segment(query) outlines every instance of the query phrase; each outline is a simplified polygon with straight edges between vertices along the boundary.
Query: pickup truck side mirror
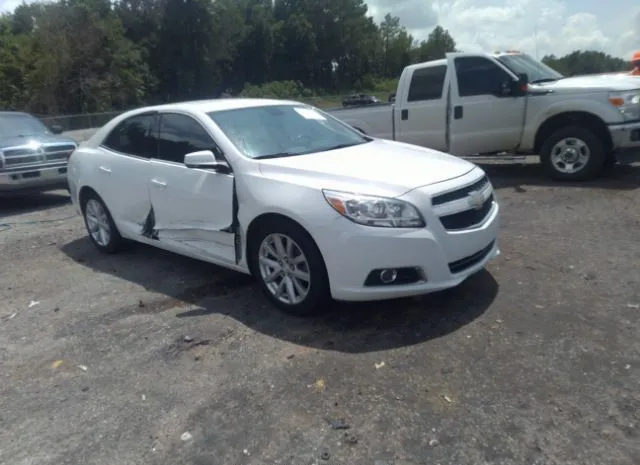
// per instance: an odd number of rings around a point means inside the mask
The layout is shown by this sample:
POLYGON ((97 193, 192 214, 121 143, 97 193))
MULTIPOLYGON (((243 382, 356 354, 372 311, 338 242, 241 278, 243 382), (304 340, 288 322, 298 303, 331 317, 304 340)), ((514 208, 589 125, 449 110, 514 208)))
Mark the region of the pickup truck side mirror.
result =
POLYGON ((205 150, 203 151, 194 152, 185 154, 184 163, 187 168, 198 169, 210 169, 214 171, 227 174, 231 172, 231 166, 226 162, 217 160, 214 154, 211 150, 205 150))
POLYGON ((518 73, 518 78, 515 82, 516 89, 515 90, 514 95, 525 95, 527 92, 529 81, 528 75, 525 73, 518 73))
POLYGON ((61 125, 57 124, 53 124, 50 128, 52 133, 57 135, 62 133, 64 129, 63 128, 61 125))

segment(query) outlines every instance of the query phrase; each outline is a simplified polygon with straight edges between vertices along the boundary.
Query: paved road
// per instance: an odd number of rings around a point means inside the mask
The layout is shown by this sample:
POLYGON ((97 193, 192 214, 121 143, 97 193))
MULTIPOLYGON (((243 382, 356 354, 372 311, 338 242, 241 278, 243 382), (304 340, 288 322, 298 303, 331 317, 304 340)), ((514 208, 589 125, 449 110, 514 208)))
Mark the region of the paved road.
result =
POLYGON ((537 167, 487 166, 503 207, 502 257, 454 291, 413 300, 361 305, 335 305, 328 315, 306 321, 272 311, 249 280, 226 270, 141 246, 117 256, 101 256, 88 244, 80 218, 56 221, 73 213, 63 193, 0 204, 1 226, 0 311, 0 463, 13 465, 172 464, 308 465, 314 463, 361 465, 476 464, 541 465, 630 465, 640 463, 640 249, 639 242, 640 166, 617 169, 612 179, 578 186, 547 183, 537 167), (331 429, 327 420, 348 422, 350 430, 331 429))

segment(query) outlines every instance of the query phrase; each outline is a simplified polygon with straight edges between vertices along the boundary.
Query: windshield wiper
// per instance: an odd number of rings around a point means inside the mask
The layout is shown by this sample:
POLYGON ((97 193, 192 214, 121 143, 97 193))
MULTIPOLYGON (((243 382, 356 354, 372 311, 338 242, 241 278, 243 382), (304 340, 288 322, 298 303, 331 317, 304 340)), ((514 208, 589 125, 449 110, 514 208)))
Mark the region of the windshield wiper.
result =
POLYGON ((360 145, 371 141, 369 140, 364 141, 366 142, 356 143, 348 143, 338 144, 334 146, 331 146, 327 148, 324 148, 320 151, 329 151, 334 150, 351 147, 353 146, 360 145))
POLYGON ((539 79, 531 81, 532 84, 544 83, 549 82, 554 82, 559 80, 561 78, 542 78, 544 79, 539 79))
POLYGON ((278 152, 280 153, 261 155, 253 157, 253 159, 269 159, 285 157, 290 157, 299 155, 303 155, 305 153, 278 152))

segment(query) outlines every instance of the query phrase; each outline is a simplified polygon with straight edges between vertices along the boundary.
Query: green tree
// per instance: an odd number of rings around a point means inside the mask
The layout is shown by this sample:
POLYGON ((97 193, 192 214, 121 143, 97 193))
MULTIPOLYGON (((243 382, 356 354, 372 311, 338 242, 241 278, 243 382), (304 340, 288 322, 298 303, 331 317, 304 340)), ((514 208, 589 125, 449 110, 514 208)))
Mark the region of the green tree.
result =
POLYGON ((432 32, 429 35, 426 41, 422 41, 417 48, 415 53, 416 61, 421 62, 432 60, 440 59, 445 57, 447 53, 456 51, 456 45, 455 41, 448 31, 444 29, 440 26, 436 26, 432 32))
POLYGON ((599 51, 583 51, 579 50, 558 58, 553 55, 543 57, 542 62, 555 69, 562 74, 566 76, 570 76, 625 71, 630 69, 630 64, 624 60, 599 51))

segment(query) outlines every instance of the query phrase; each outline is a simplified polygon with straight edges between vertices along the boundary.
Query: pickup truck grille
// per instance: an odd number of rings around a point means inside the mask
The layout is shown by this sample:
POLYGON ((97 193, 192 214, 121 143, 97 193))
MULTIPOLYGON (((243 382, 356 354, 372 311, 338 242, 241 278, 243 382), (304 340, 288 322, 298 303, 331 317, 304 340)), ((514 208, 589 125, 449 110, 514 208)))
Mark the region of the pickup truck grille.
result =
POLYGON ((473 227, 482 223, 490 213, 493 207, 494 201, 493 189, 489 180, 485 174, 481 178, 466 186, 442 194, 438 194, 432 197, 432 205, 444 228, 449 231, 455 231, 462 230, 473 227))
POLYGON ((53 144, 40 147, 21 147, 6 149, 3 150, 4 164, 6 168, 28 165, 41 164, 55 162, 66 161, 76 147, 74 144, 53 144))
POLYGON ((46 155, 46 160, 49 161, 67 160, 71 154, 75 149, 75 145, 70 144, 64 145, 51 146, 43 147, 46 155))

